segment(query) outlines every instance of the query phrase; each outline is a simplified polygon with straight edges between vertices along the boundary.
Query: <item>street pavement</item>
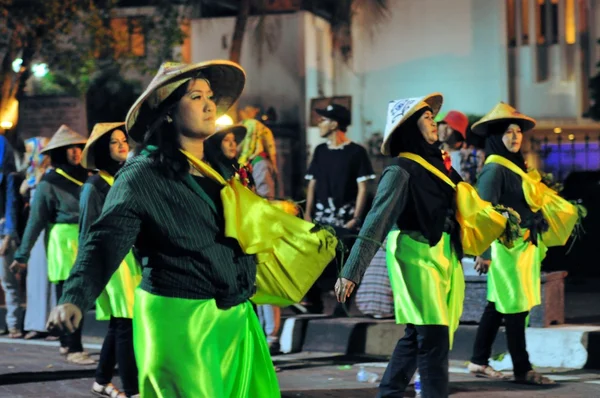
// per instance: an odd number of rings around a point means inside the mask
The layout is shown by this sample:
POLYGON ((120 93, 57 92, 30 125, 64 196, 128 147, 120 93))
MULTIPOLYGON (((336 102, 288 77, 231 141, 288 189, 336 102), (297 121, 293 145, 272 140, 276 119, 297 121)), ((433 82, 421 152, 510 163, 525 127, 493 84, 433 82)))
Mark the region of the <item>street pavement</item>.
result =
MULTIPOLYGON (((58 343, 41 341, 26 342, 22 340, 15 341, 5 338, 0 338, 0 398, 17 398, 34 397, 39 398, 90 397, 90 389, 93 382, 94 366, 77 366, 68 364, 58 353, 58 343)), ((368 371, 377 374, 379 380, 385 368, 385 363, 376 358, 354 358, 328 353, 304 353, 275 356, 273 361, 281 370, 278 374, 283 398, 323 398, 328 397, 363 398, 375 396, 377 383, 360 383, 356 381, 356 374, 362 365, 368 371)), ((520 397, 524 395, 531 397, 600 397, 600 371, 571 371, 564 369, 537 369, 560 383, 556 386, 541 388, 520 385, 513 382, 498 382, 473 377, 466 372, 465 364, 452 362, 451 369, 450 397, 520 397)), ((100 344, 100 339, 86 339, 86 349, 97 359, 100 344)), ((407 392, 406 397, 415 396, 412 389, 407 392)), ((118 385, 118 376, 113 381, 118 385)))

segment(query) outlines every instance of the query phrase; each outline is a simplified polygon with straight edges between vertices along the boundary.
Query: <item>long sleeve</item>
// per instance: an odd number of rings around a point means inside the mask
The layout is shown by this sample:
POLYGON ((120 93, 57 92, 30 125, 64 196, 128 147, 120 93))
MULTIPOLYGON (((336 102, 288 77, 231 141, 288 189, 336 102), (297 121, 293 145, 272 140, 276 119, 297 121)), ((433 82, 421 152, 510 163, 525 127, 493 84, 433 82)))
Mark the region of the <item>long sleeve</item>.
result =
POLYGON ((79 229, 79 245, 81 246, 85 241, 86 236, 93 222, 97 220, 101 214, 104 201, 104 197, 93 184, 87 183, 83 185, 80 197, 79 229))
MULTIPOLYGON (((359 235, 363 236, 378 242, 383 242, 385 237, 404 210, 407 200, 409 174, 399 166, 390 166, 384 171, 375 196, 372 207, 368 214, 360 231, 359 235)), ((379 247, 376 243, 359 238, 353 246, 349 257, 341 272, 341 276, 358 284, 379 247)))
POLYGON ((46 181, 41 181, 36 188, 35 194, 33 198, 29 217, 21 243, 15 254, 15 260, 21 263, 27 263, 31 250, 40 234, 49 224, 56 206, 54 203, 51 184, 46 181))
POLYGON ((90 308, 135 242, 140 231, 142 220, 142 210, 135 187, 141 183, 142 176, 137 173, 130 175, 123 173, 115 182, 108 194, 100 216, 96 222, 92 222, 86 235, 85 240, 80 246, 74 267, 64 286, 63 294, 59 301, 61 303, 71 303, 77 306, 84 312, 90 308))

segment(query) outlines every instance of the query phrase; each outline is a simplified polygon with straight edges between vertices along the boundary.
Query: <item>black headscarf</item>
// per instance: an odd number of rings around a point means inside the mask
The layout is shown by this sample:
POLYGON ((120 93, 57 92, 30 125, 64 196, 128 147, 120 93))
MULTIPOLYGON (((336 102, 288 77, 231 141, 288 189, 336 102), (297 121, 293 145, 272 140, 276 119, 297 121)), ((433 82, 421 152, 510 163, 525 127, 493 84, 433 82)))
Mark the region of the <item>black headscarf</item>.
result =
POLYGON ((515 153, 509 151, 506 147, 502 140, 504 132, 505 132, 510 124, 518 124, 513 121, 501 121, 489 125, 487 130, 488 134, 485 145, 485 151, 486 157, 492 155, 499 155, 509 160, 524 171, 527 172, 525 160, 520 150, 515 153))
POLYGON ((229 131, 224 131, 216 133, 204 141, 204 159, 214 168, 220 172, 226 178, 230 177, 234 172, 238 170, 239 166, 237 161, 237 157, 230 159, 225 156, 221 147, 222 142, 227 135, 233 132, 229 131))
POLYGON ((72 147, 78 147, 83 148, 83 145, 72 145, 70 146, 62 147, 54 149, 50 151, 51 163, 53 167, 62 169, 66 173, 70 176, 82 182, 86 180, 88 175, 88 171, 84 168, 80 164, 76 166, 70 164, 67 159, 67 150, 72 147))
MULTIPOLYGON (((404 158, 398 158, 399 165, 410 174, 409 188, 410 196, 406 209, 398 222, 398 226, 403 229, 420 231, 431 246, 435 246, 441 239, 443 232, 449 232, 457 254, 462 255, 462 249, 459 232, 454 214, 455 204, 455 192, 453 188, 414 161, 404 158)), ((438 142, 430 144, 426 141, 419 129, 417 122, 423 113, 431 109, 427 107, 418 111, 404 122, 393 134, 390 144, 390 151, 392 156, 397 156, 401 152, 409 152, 419 155, 450 178, 455 183, 461 181, 460 177, 454 169, 447 171, 438 142)))
MULTIPOLYGON (((111 137, 114 131, 114 130, 109 133, 105 134, 99 138, 93 148, 94 154, 95 165, 97 169, 102 170, 108 172, 112 177, 116 174, 122 166, 123 164, 113 159, 110 155, 110 143, 111 137)), ((124 130, 125 129, 118 129, 124 133, 126 138, 128 138, 128 136, 124 130)))

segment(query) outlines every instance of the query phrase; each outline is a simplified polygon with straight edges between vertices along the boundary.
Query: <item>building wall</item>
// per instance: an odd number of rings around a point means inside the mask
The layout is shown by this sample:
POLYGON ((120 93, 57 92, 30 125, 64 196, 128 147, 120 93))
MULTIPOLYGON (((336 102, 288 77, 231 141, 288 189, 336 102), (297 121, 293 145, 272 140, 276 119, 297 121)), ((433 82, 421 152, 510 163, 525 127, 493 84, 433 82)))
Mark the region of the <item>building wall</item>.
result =
MULTIPOLYGON (((302 49, 303 26, 302 22, 303 16, 301 12, 297 14, 286 14, 266 17, 267 30, 272 34, 275 41, 273 51, 269 51, 265 42, 261 60, 254 41, 255 29, 259 20, 256 16, 249 19, 246 33, 243 42, 240 62, 247 74, 246 86, 240 101, 241 107, 248 104, 260 106, 264 109, 274 106, 280 121, 286 123, 296 123, 303 122, 302 105, 304 101, 304 53, 302 49)), ((199 62, 214 59, 228 59, 235 18, 195 19, 191 21, 191 62, 199 62)))

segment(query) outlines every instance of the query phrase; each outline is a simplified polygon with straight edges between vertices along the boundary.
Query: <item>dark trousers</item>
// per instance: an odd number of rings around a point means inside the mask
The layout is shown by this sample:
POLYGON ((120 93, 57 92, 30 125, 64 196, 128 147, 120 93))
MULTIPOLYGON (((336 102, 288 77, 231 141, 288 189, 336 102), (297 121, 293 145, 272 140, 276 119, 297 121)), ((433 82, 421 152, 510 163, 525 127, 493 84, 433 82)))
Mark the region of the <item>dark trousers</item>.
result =
MULTIPOLYGON (((331 262, 305 296, 305 301, 309 302, 308 311, 315 313, 323 313, 324 309, 323 294, 333 290, 343 264, 339 264, 342 259, 338 257, 331 262)), ((344 264, 348 257, 351 249, 357 238, 352 237, 345 237, 349 235, 358 235, 359 231, 354 231, 339 227, 333 227, 338 238, 343 240, 346 250, 343 260, 344 264)), ((356 287, 352 295, 346 300, 345 304, 337 303, 332 316, 347 316, 347 311, 349 311, 357 289, 356 287)))
MULTIPOLYGON (((61 334, 60 339, 60 346, 68 348, 68 353, 74 353, 83 351, 82 340, 82 331, 84 318, 82 317, 81 323, 78 328, 72 334, 66 333, 61 334)), ((56 290, 57 298, 62 297, 64 281, 61 281, 56 284, 56 290)))
POLYGON ((405 335, 398 341, 381 381, 379 388, 378 398, 388 397, 399 398, 403 397, 406 389, 417 368, 419 371, 422 389, 422 397, 427 398, 439 398, 448 396, 448 373, 449 331, 447 326, 437 325, 429 325, 419 326, 408 324, 405 330, 405 335))
POLYGON ((133 343, 133 335, 132 320, 125 318, 117 318, 111 317, 106 337, 103 343, 95 376, 96 382, 102 385, 106 385, 111 381, 116 363, 118 366, 119 375, 121 379, 124 393, 128 396, 134 395, 139 392, 138 379, 138 370, 136 364, 133 343))
POLYGON ((505 323, 508 349, 512 359, 515 377, 522 376, 532 369, 526 349, 526 342, 525 335, 527 312, 512 314, 504 314, 497 312, 494 302, 489 302, 484 311, 478 328, 473 350, 473 355, 470 362, 478 365, 487 366, 490 358, 493 344, 503 319, 505 323))

